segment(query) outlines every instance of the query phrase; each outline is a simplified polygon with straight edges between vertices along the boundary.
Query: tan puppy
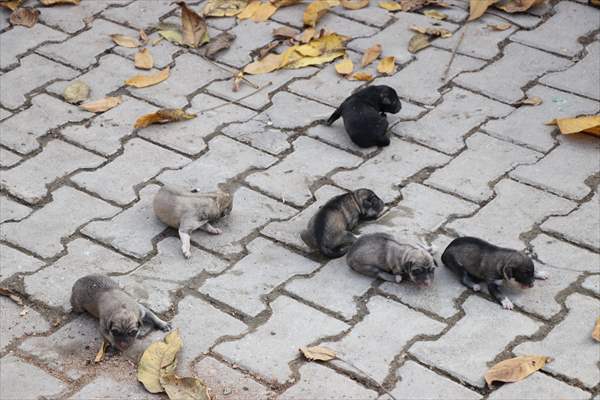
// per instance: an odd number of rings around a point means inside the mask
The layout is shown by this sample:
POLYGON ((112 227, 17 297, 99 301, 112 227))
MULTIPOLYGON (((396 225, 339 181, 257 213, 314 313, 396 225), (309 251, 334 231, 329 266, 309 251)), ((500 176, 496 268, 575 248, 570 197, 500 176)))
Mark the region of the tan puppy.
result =
POLYGON ((232 210, 233 196, 229 193, 219 189, 215 192, 199 193, 196 189, 190 190, 176 186, 163 186, 155 197, 153 204, 155 213, 159 220, 169 226, 178 229, 182 245, 183 254, 187 258, 191 257, 190 242, 190 235, 193 230, 200 229, 212 234, 220 234, 222 230, 212 227, 209 222, 213 222, 229 214, 232 210))

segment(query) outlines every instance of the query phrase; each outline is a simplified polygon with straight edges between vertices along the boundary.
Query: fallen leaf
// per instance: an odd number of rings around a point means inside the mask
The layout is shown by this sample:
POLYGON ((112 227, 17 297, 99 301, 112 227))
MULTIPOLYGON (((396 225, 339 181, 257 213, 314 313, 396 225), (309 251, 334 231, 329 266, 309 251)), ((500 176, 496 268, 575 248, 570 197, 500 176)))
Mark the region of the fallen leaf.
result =
POLYGON ((149 39, 149 38, 145 31, 143 30, 139 30, 139 37, 142 44, 143 45, 147 44, 149 39))
POLYGON ((281 41, 279 40, 274 40, 259 48, 251 51, 250 54, 253 58, 257 58, 259 60, 263 59, 267 54, 271 53, 273 49, 277 48, 281 43, 281 41))
POLYGON ((382 74, 389 75, 390 75, 394 74, 396 70, 395 57, 393 56, 387 56, 382 59, 379 63, 377 67, 377 71, 382 74))
POLYGON ((85 83, 81 81, 77 80, 67 86, 64 90, 63 94, 63 98, 68 102, 72 104, 76 104, 81 102, 88 98, 90 94, 90 90, 89 86, 85 83))
POLYGON ((352 73, 353 69, 353 63, 351 59, 349 58, 344 58, 343 60, 335 65, 335 69, 338 74, 343 75, 348 75, 352 73))
POLYGON ((300 32, 295 29, 286 26, 282 26, 284 27, 277 28, 273 30, 273 35, 276 39, 277 38, 289 39, 297 37, 299 33, 300 32))
POLYGON ((25 26, 29 28, 33 27, 37 23, 40 11, 36 9, 28 7, 22 7, 24 8, 19 8, 12 13, 9 20, 12 25, 20 25, 25 26))
POLYGON ((402 8, 402 11, 407 12, 416 11, 426 6, 430 6, 449 7, 449 5, 439 0, 398 0, 402 8))
POLYGON ((135 48, 140 47, 140 43, 138 39, 130 37, 125 35, 117 34, 113 34, 109 36, 112 38, 113 42, 122 47, 131 48, 135 48))
POLYGON ((300 350, 304 356, 306 358, 311 361, 316 361, 314 360, 323 361, 329 361, 335 359, 336 355, 335 351, 323 346, 313 346, 311 347, 304 347, 300 348, 300 350))
POLYGON ((558 125, 559 128, 562 134, 590 133, 600 137, 600 115, 596 115, 594 116, 586 116, 574 118, 570 118, 556 119, 545 124, 549 125, 558 125))
POLYGON ((142 116, 137 119, 134 125, 134 129, 141 129, 153 124, 159 123, 161 124, 186 120, 190 120, 196 118, 197 115, 192 113, 187 113, 180 109, 168 109, 164 108, 166 109, 161 109, 153 113, 147 114, 142 116))
POLYGON ((148 48, 143 48, 136 53, 134 57, 134 64, 136 68, 149 70, 153 68, 154 64, 154 60, 148 48))
POLYGON ((487 9, 489 7, 495 3, 500 0, 470 0, 469 12, 469 16, 468 21, 471 21, 477 19, 483 15, 487 9))
POLYGON ((60 5, 64 4, 77 5, 80 3, 80 0, 40 0, 41 4, 45 5, 46 6, 60 5))
POLYGON ((519 104, 536 106, 542 104, 542 102, 543 102, 541 98, 537 96, 534 96, 527 98, 519 102, 519 104))
POLYGON ((211 400, 208 388, 200 379, 192 377, 180 377, 174 374, 165 374, 160 376, 160 382, 165 392, 166 392, 170 400, 211 400))
POLYGON ((351 80, 362 81, 370 81, 374 79, 373 75, 369 73, 365 72, 355 72, 350 78, 351 80))
POLYGON ((320 18, 327 13, 328 10, 340 4, 338 0, 315 0, 307 6, 304 12, 303 18, 303 22, 305 26, 314 27, 320 18))
POLYGON ((512 24, 510 23, 499 23, 497 24, 488 24, 487 27, 492 30, 499 31, 504 31, 512 27, 512 24))
POLYGON ((183 45, 183 36, 181 32, 177 30, 159 30, 158 33, 161 37, 174 44, 179 45, 183 45))
POLYGON ((0 296, 4 296, 9 298, 16 303, 21 306, 23 306, 23 302, 21 298, 13 291, 7 288, 0 287, 0 296))
POLYGON ((193 48, 195 48, 204 43, 209 42, 208 31, 208 27, 204 19, 188 7, 184 0, 174 3, 180 6, 181 10, 182 31, 183 37, 183 44, 187 45, 193 48))
POLYGON ((375 44, 375 45, 366 50, 361 60, 361 67, 364 67, 370 64, 376 59, 378 58, 382 51, 382 46, 379 44, 375 44))
POLYGON ((113 108, 117 106, 122 103, 122 99, 120 95, 116 97, 107 97, 94 101, 85 103, 80 105, 79 107, 87 111, 97 113, 104 112, 113 108))
POLYGON ((175 370, 177 362, 176 356, 182 346, 182 341, 179 334, 179 330, 176 329, 165 336, 163 341, 154 342, 145 350, 138 364, 137 378, 150 393, 159 393, 164 391, 160 381, 161 374, 167 374, 171 373, 175 370))
POLYGON ((378 3, 379 7, 393 12, 396 11, 401 11, 403 7, 399 4, 393 1, 383 1, 378 3))
POLYGON ((339 51, 335 51, 315 57, 304 57, 286 65, 285 68, 288 69, 296 69, 305 67, 309 66, 325 64, 345 55, 344 49, 339 51))
POLYGON ((523 12, 526 11, 532 7, 542 4, 546 0, 509 0, 508 2, 496 5, 495 7, 509 13, 523 12))
POLYGON ((256 61, 245 66, 243 70, 246 73, 252 75, 261 74, 271 72, 281 68, 282 56, 281 54, 277 54, 269 53, 265 57, 258 61, 256 61))
POLYGON ((251 18, 261 5, 260 1, 252 1, 241 12, 237 17, 241 20, 251 18))
POLYGON ((310 42, 313 38, 315 38, 316 33, 317 33, 315 28, 310 27, 306 29, 295 39, 302 43, 306 43, 310 42))
POLYGON ((0 7, 5 8, 11 11, 15 11, 19 6, 22 1, 23 0, 12 0, 10 1, 0 1, 0 7))
POLYGON ((369 0, 340 0, 340 3, 344 8, 352 10, 356 10, 364 8, 368 6, 369 4, 369 0))
POLYGON ((597 341, 600 342, 600 317, 598 317, 595 324, 592 334, 592 338, 597 341))
POLYGON ((429 46, 430 46, 429 37, 428 35, 420 33, 417 33, 410 39, 408 47, 409 52, 414 53, 415 53, 429 46))
POLYGON ((266 2, 267 3, 261 3, 254 14, 252 15, 251 19, 256 22, 262 22, 266 21, 277 11, 277 7, 270 3, 266 2))
POLYGON ((431 18, 439 20, 443 20, 447 19, 448 16, 445 14, 436 10, 426 10, 425 12, 424 10, 424 15, 431 18))
POLYGON ((235 92, 239 91, 240 89, 241 83, 244 79, 244 73, 243 71, 239 71, 234 75, 233 86, 232 90, 235 92))
POLYGON ((142 88, 154 85, 159 83, 165 80, 169 77, 170 70, 169 66, 164 69, 154 74, 148 75, 137 75, 125 81, 125 85, 132 86, 138 88, 142 88))
POLYGON ((516 382, 522 380, 534 372, 544 367, 545 364, 552 361, 551 357, 541 356, 521 356, 502 361, 496 364, 485 373, 484 377, 487 384, 489 387, 494 381, 505 382, 516 382))
POLYGON ((206 57, 211 58, 217 53, 222 50, 229 48, 236 37, 235 35, 228 32, 222 32, 213 38, 208 44, 205 49, 204 54, 206 57))
POLYGON ((248 4, 248 0, 208 0, 205 5, 203 9, 203 15, 207 16, 218 17, 228 17, 235 16, 242 12, 246 8, 248 4))
POLYGON ((421 27, 413 25, 410 28, 410 29, 419 33, 424 34, 431 36, 435 36, 443 38, 447 38, 452 36, 452 33, 448 30, 443 28, 435 27, 421 27))
POLYGON ((99 349, 95 357, 94 362, 94 363, 98 363, 102 361, 104 359, 105 355, 105 353, 108 347, 108 344, 103 338, 99 349))
POLYGON ((304 0, 271 0, 271 2, 274 6, 278 8, 290 6, 297 4, 302 2, 304 0))

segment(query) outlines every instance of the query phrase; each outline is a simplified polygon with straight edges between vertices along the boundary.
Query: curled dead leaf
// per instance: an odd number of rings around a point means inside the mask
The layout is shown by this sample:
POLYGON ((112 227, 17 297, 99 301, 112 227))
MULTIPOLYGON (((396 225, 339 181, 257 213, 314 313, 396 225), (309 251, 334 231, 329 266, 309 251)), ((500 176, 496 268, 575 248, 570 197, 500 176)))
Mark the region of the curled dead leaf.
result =
POLYGON ((136 68, 149 70, 153 68, 154 64, 154 61, 149 49, 145 48, 139 50, 139 52, 135 54, 134 59, 134 64, 136 68))
POLYGON ((149 39, 149 38, 145 31, 143 30, 139 30, 139 38, 141 42, 142 45, 146 45, 148 43, 149 39))
POLYGON ((484 376, 487 385, 490 386, 494 381, 505 382, 516 382, 522 380, 534 372, 544 367, 546 363, 551 362, 552 358, 545 356, 521 356, 501 361, 488 370, 484 376))
POLYGON ((244 73, 243 71, 239 71, 234 75, 233 86, 232 90, 235 92, 239 91, 241 86, 241 82, 245 79, 244 77, 244 73))
POLYGON ((496 7, 506 12, 511 13, 522 12, 526 11, 535 6, 541 5, 546 0, 510 0, 501 4, 497 4, 496 7))
POLYGON ((161 375, 166 374, 173 373, 176 367, 177 361, 176 356, 182 346, 182 342, 178 328, 165 336, 164 340, 152 343, 144 352, 138 364, 137 378, 150 393, 159 393, 164 391, 160 381, 161 375))
POLYGON ((20 3, 23 1, 21 0, 2 0, 4 1, 0 1, 0 7, 3 8, 7 9, 14 12, 20 5, 20 3))
POLYGON ((304 12, 303 19, 304 25, 307 26, 314 27, 320 18, 327 13, 328 10, 334 7, 340 5, 339 0, 315 0, 307 6, 304 12))
POLYGON ((78 5, 80 2, 80 0, 40 0, 41 4, 46 5, 44 6, 64 5, 78 5))
POLYGON ((0 287, 0 296, 4 296, 9 298, 17 304, 21 306, 23 306, 23 302, 21 298, 13 291, 7 288, 0 287))
POLYGON ((170 72, 170 68, 166 66, 166 68, 154 74, 148 75, 137 75, 125 81, 126 85, 138 88, 142 88, 154 85, 159 83, 165 80, 169 77, 170 72))
POLYGON ((306 358, 311 361, 329 361, 335 359, 337 355, 336 355, 335 351, 326 347, 320 346, 314 346, 310 347, 304 347, 300 348, 300 350, 304 356, 306 358))
POLYGON ((180 377, 174 374, 164 374, 160 376, 160 383, 170 399, 173 400, 211 400, 208 387, 200 379, 193 377, 180 377))
POLYGON ((468 21, 471 21, 477 19, 482 16, 489 7, 500 0, 470 0, 469 12, 469 16, 468 21))
POLYGON ((84 110, 91 112, 97 113, 104 112, 113 108, 117 106, 122 103, 122 99, 120 95, 116 97, 107 97, 94 101, 85 103, 80 105, 79 107, 84 110))
POLYGON ((374 79, 373 75, 369 73, 365 72, 355 72, 350 78, 351 80, 362 81, 370 81, 374 79))
POLYGON ((37 22, 40 14, 40 11, 36 9, 28 7, 22 7, 24 8, 19 8, 12 13, 9 20, 12 25, 21 25, 30 28, 34 26, 37 22))
POLYGON ((209 58, 213 58, 214 55, 220 51, 229 48, 236 37, 235 35, 228 32, 222 32, 215 37, 208 43, 204 52, 204 55, 209 58))
POLYGON ((487 28, 495 31, 504 31, 511 28, 513 24, 509 23, 499 23, 497 24, 489 24, 488 23, 487 28))
POLYGON ((264 2, 266 3, 261 3, 254 13, 251 17, 252 20, 256 22, 262 22, 266 21, 277 11, 277 7, 272 4, 268 2, 264 2))
POLYGON ((379 7, 392 12, 398 11, 402 11, 402 6, 394 1, 383 1, 378 3, 379 7))
POLYGON ((131 48, 135 48, 140 47, 140 43, 138 39, 130 37, 125 35, 119 34, 112 34, 110 36, 114 43, 122 47, 131 48))
POLYGON ((593 328, 592 334, 592 338, 597 341, 600 342, 600 317, 598 317, 595 323, 594 330, 593 328))
POLYGON ((183 45, 183 36, 181 32, 177 30, 159 30, 158 33, 161 37, 174 44, 179 45, 183 45))
POLYGON ((389 75, 390 75, 394 74, 396 70, 395 57, 393 56, 387 56, 382 59, 379 63, 377 67, 377 71, 382 74, 389 75))
POLYGON ((161 109, 153 113, 147 114, 142 116, 137 119, 134 125, 134 129, 139 129, 144 128, 150 125, 159 123, 161 124, 186 120, 190 120, 196 118, 197 115, 192 113, 187 113, 180 109, 168 109, 164 108, 166 109, 161 109))
POLYGON ((437 27, 423 27, 412 25, 410 29, 419 33, 424 34, 431 36, 438 36, 442 38, 447 38, 452 36, 452 33, 446 29, 437 27))
POLYGON ((228 17, 235 16, 242 12, 246 8, 248 4, 248 0, 208 0, 205 5, 202 12, 204 16, 221 17, 228 17))
POLYGON ((90 89, 88 85, 84 82, 77 80, 68 85, 64 90, 63 94, 63 98, 68 102, 72 104, 76 104, 81 102, 88 98, 90 94, 90 89))
POLYGON ((105 357, 105 353, 108 347, 108 344, 103 338, 99 349, 95 357, 94 362, 94 363, 98 363, 102 361, 103 361, 104 357, 105 357))
POLYGON ((364 8, 368 6, 369 4, 369 0, 340 0, 340 3, 344 8, 352 10, 356 10, 364 8))
POLYGON ((431 18, 438 20, 443 20, 447 19, 448 16, 445 14, 436 10, 426 10, 425 12, 424 10, 424 15, 431 18))
POLYGON ((413 53, 413 54, 429 46, 430 46, 429 37, 428 35, 420 33, 417 33, 410 39, 408 47, 409 52, 413 53))
POLYGON ((537 96, 531 96, 533 97, 529 97, 519 102, 519 104, 536 106, 542 104, 542 102, 543 102, 541 98, 537 96))
POLYGON ((558 125, 561 134, 588 133, 598 136, 600 136, 600 115, 596 115, 594 116, 585 116, 573 118, 569 118, 555 119, 545 124, 549 125, 558 125))
POLYGON ((209 42, 208 31, 208 27, 204 19, 199 15, 188 7, 184 1, 175 2, 181 9, 182 32, 183 38, 183 44, 195 48, 204 43, 209 42))
POLYGON ((365 51, 361 60, 361 67, 364 67, 370 64, 376 59, 379 57, 382 51, 382 47, 380 44, 376 44, 371 47, 365 51))
POLYGON ((335 65, 335 69, 338 74, 343 75, 348 75, 352 73, 353 69, 353 63, 351 59, 346 57, 340 62, 335 65))
POLYGON ((277 28, 273 30, 273 36, 276 38, 288 39, 295 38, 300 32, 297 30, 289 27, 283 26, 284 27, 277 28))

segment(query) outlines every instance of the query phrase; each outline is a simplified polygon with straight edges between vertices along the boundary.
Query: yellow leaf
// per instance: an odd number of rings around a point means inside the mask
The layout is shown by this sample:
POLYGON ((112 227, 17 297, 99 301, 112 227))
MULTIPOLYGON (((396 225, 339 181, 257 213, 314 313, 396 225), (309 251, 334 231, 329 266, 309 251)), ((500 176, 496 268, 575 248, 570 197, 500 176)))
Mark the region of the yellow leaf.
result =
POLYGON ((117 97, 107 97, 94 101, 85 103, 80 105, 79 107, 87 111, 96 113, 103 112, 113 108, 122 103, 121 95, 117 97))
POLYGON ((316 29, 314 28, 306 28, 297 38, 297 40, 302 43, 307 43, 311 41, 314 38, 316 34, 316 29))
POLYGON ((243 11, 248 5, 248 0, 208 0, 205 5, 203 9, 203 15, 207 16, 220 17, 229 17, 237 15, 243 11))
POLYGON ((382 74, 390 75, 394 74, 396 70, 395 57, 393 56, 387 56, 382 59, 379 63, 377 67, 377 71, 382 74))
POLYGON ((374 78, 370 73, 364 72, 357 72, 353 74, 350 79, 352 80, 363 81, 370 81, 374 79, 374 78))
POLYGON ((109 36, 112 38, 113 42, 122 47, 131 48, 136 48, 140 46, 140 43, 138 39, 130 37, 125 35, 117 34, 113 34, 109 36))
POLYGON ((40 1, 43 5, 48 6, 58 5, 65 4, 78 5, 80 2, 80 0, 40 0, 40 1))
POLYGON ((211 400, 211 397, 209 393, 208 388, 200 379, 192 377, 180 377, 174 374, 163 374, 160 378, 160 382, 170 400, 211 400))
POLYGON ((401 11, 403 7, 399 4, 393 1, 383 1, 378 3, 379 7, 389 11, 395 12, 396 11, 401 11))
POLYGON ((543 102, 541 98, 537 96, 533 96, 529 98, 527 98, 519 102, 519 104, 536 106, 542 104, 542 102, 543 102))
POLYGON ((108 348, 108 344, 103 338, 101 344, 101 345, 95 357, 94 362, 94 363, 98 363, 102 361, 104 359, 106 350, 108 348))
POLYGON ((40 12, 39 10, 27 7, 22 7, 24 8, 19 8, 12 13, 9 20, 12 25, 21 25, 30 28, 34 26, 37 23, 40 12))
POLYGON ((297 52, 301 55, 303 56, 314 57, 318 56, 322 53, 321 52, 318 48, 313 47, 307 44, 308 45, 301 45, 296 47, 295 50, 297 52))
POLYGON ((277 10, 277 6, 276 8, 273 4, 266 2, 268 3, 261 3, 257 10, 256 11, 252 16, 252 20, 256 22, 262 22, 267 21, 277 10))
POLYGON ((245 9, 243 9, 241 13, 236 17, 241 20, 251 18, 260 6, 261 5, 260 1, 251 1, 245 9))
POLYGON ((431 36, 438 36, 443 38, 447 38, 452 36, 452 33, 446 29, 437 27, 421 27, 413 25, 410 28, 410 29, 419 33, 424 34, 431 36))
POLYGON ((148 69, 146 70, 152 69, 154 65, 154 61, 149 49, 145 48, 139 51, 139 52, 135 54, 134 61, 135 67, 142 69, 148 69))
POLYGON ((340 50, 325 54, 323 54, 317 57, 303 57, 295 61, 290 63, 285 66, 286 69, 295 69, 315 65, 320 65, 334 60, 345 55, 345 50, 340 50))
POLYGON ((142 88, 154 85, 159 83, 165 80, 169 77, 170 69, 171 68, 167 67, 159 72, 154 74, 148 75, 137 75, 125 81, 125 85, 132 86, 138 88, 142 88))
POLYGON ((182 345, 182 341, 179 334, 178 329, 168 333, 162 341, 152 343, 144 352, 138 364, 137 378, 150 393, 158 393, 163 392, 163 388, 160 382, 160 378, 161 374, 167 374, 174 371, 177 363, 176 356, 182 345))
POLYGON ((600 115, 593 116, 586 116, 574 118, 570 118, 556 119, 546 124, 554 125, 558 125, 559 128, 562 134, 587 133, 591 133, 600 136, 600 115))
POLYGON ((369 0, 340 0, 340 4, 345 8, 347 9, 354 10, 361 9, 367 7, 369 4, 369 0))
POLYGON ((23 0, 11 0, 9 1, 0 1, 0 7, 5 8, 11 11, 15 11, 19 6, 22 1, 23 0))
POLYGON ((243 68, 244 73, 252 75, 266 73, 271 72, 280 68, 282 60, 282 55, 278 54, 268 53, 265 57, 258 61, 256 61, 247 65, 243 68))
POLYGON ((414 53, 415 53, 429 46, 430 46, 429 37, 428 35, 420 33, 417 33, 410 39, 408 47, 409 52, 414 53))
POLYGON ((366 50, 364 54, 363 55, 361 62, 361 66, 364 67, 368 65, 378 58, 382 51, 382 48, 380 44, 375 44, 375 45, 366 50))
POLYGON ((141 129, 153 124, 159 123, 161 124, 186 120, 190 120, 196 118, 197 115, 192 113, 187 113, 180 109, 168 109, 164 108, 166 109, 161 109, 153 113, 147 114, 142 116, 137 119, 134 125, 134 129, 141 129))
POLYGON ((338 0, 316 0, 309 4, 306 8, 303 17, 303 21, 305 26, 314 27, 320 18, 330 9, 340 4, 338 0))
POLYGON ((489 387, 494 381, 505 382, 516 382, 525 378, 534 372, 544 367, 546 363, 552 361, 551 357, 541 356, 521 356, 502 361, 493 366, 490 370, 487 371, 484 377, 489 387))
POLYGON ((597 341, 600 342, 600 317, 598 317, 595 324, 592 334, 592 338, 597 341))
POLYGON ((195 49, 199 45, 209 41, 208 34, 208 27, 204 19, 188 7, 184 1, 180 1, 175 3, 180 6, 182 15, 181 16, 182 25, 183 43, 195 49))
POLYGON ((488 7, 500 0, 470 0, 469 14, 470 13, 468 21, 474 20, 480 17, 484 14, 488 7))
POLYGON ((143 45, 147 44, 149 39, 149 38, 145 31, 143 30, 139 30, 139 37, 142 44, 143 45))
POLYGON ((159 30, 158 33, 160 36, 172 43, 178 45, 183 45, 183 36, 181 32, 176 30, 159 30))
POLYGON ((64 90, 63 94, 63 98, 68 102, 74 104, 80 103, 89 97, 90 93, 90 89, 88 85, 84 82, 77 80, 68 85, 64 90))
POLYGON ((315 346, 311 347, 304 347, 300 348, 300 350, 304 356, 306 358, 311 361, 316 361, 314 360, 323 361, 328 361, 332 360, 336 358, 336 354, 334 350, 321 346, 315 346))
POLYGON ((352 73, 353 69, 353 63, 350 58, 344 58, 343 60, 335 65, 335 69, 338 74, 343 75, 348 75, 352 73))
POLYGON ((542 4, 546 0, 510 0, 507 2, 496 6, 496 7, 506 12, 511 13, 522 12, 526 11, 532 7, 542 4))
POLYGON ((278 8, 290 6, 297 4, 302 2, 304 0, 271 0, 271 2, 274 6, 278 8))
POLYGON ((436 10, 426 10, 425 12, 424 10, 424 15, 434 19, 440 20, 444 20, 447 19, 447 15, 443 13, 436 10))
POLYGON ((508 23, 499 23, 497 24, 489 24, 486 26, 490 29, 497 31, 504 31, 512 27, 512 24, 508 23))

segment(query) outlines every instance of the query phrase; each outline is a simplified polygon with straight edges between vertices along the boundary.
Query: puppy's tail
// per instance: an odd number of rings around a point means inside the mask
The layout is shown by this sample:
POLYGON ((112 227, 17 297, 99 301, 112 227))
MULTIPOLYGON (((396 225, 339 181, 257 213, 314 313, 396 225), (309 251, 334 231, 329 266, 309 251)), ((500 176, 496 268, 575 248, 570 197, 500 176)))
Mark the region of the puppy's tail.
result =
POLYGON ((326 122, 326 125, 330 126, 331 125, 338 119, 342 116, 342 106, 339 106, 329 118, 326 122))

